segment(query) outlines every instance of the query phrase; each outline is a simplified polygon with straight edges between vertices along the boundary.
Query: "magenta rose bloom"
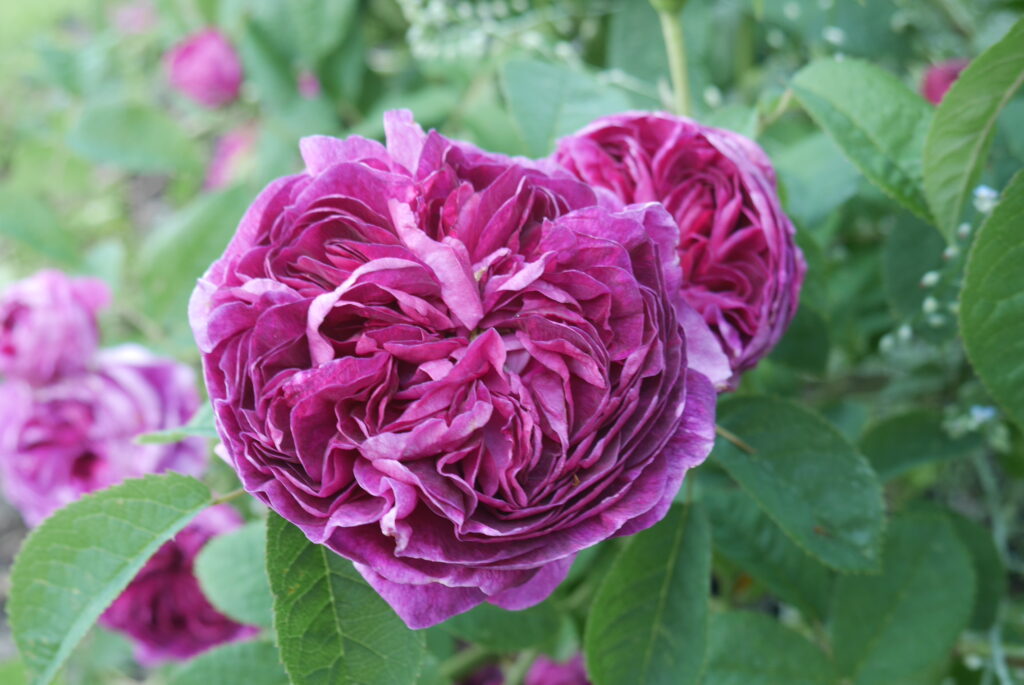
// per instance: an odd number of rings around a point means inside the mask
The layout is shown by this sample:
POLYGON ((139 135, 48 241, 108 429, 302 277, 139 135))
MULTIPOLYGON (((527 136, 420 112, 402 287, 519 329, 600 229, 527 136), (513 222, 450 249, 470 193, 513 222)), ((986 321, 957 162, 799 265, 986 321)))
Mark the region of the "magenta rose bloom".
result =
POLYGON ((678 268, 664 268, 661 251, 675 248, 678 228, 658 204, 638 205, 616 212, 597 206, 593 191, 562 172, 551 175, 530 164, 486 153, 419 128, 404 111, 386 117, 387 147, 361 138, 310 138, 301 142, 307 172, 273 182, 250 207, 225 253, 199 282, 189 309, 222 439, 245 488, 321 544, 348 558, 411 628, 427 627, 485 601, 516 610, 545 599, 565 575, 577 551, 612 536, 643 530, 663 517, 687 469, 703 461, 713 441, 714 390, 705 376, 688 366, 686 342, 676 315, 678 268))
POLYGON ((191 475, 201 474, 205 463, 205 441, 198 437, 167 445, 138 445, 133 439, 141 433, 179 427, 192 416, 199 404, 192 369, 169 360, 156 358, 137 346, 126 346, 102 351, 96 359, 95 369, 63 378, 48 385, 34 387, 17 379, 0 384, 0 472, 4 493, 9 502, 19 510, 28 525, 35 526, 55 510, 79 498, 82 494, 102 489, 130 477, 171 470, 191 475))
POLYGON ((681 236, 676 250, 683 270, 682 296, 707 322, 730 361, 733 374, 729 386, 735 387, 742 371, 754 366, 779 340, 796 311, 806 264, 795 243, 793 226, 781 208, 777 194, 775 174, 765 154, 753 141, 733 132, 702 126, 693 120, 660 113, 635 112, 601 118, 579 132, 560 141, 554 159, 566 169, 591 186, 609 191, 623 203, 660 201, 677 221, 681 236))
POLYGON ((590 685, 584 666, 582 655, 578 654, 565 662, 556 662, 542 655, 537 658, 531 666, 525 677, 524 685, 590 685))
POLYGON ((103 282, 94 278, 72 278, 57 270, 45 270, 11 285, 0 296, 0 375, 37 385, 51 382, 62 376, 79 372, 91 364, 99 339, 97 312, 108 304, 111 295, 103 282))
POLYGON ((222 107, 237 99, 242 84, 243 72, 240 60, 233 46, 224 35, 215 29, 208 29, 189 37, 171 49, 165 57, 165 63, 170 83, 174 88, 201 105, 210 108, 222 107))
POLYGON ((959 77, 961 73, 969 64, 969 59, 951 59, 929 67, 923 76, 920 88, 922 96, 934 105, 939 105, 946 93, 959 77))
POLYGON ((241 516, 226 504, 205 509, 173 539, 163 545, 101 617, 100 625, 127 634, 136 643, 135 657, 144 666, 153 666, 162 662, 187 659, 218 644, 250 637, 258 632, 258 628, 240 624, 218 612, 209 602, 202 591, 193 569, 195 558, 206 543, 215 536, 238 528, 242 523, 241 516))

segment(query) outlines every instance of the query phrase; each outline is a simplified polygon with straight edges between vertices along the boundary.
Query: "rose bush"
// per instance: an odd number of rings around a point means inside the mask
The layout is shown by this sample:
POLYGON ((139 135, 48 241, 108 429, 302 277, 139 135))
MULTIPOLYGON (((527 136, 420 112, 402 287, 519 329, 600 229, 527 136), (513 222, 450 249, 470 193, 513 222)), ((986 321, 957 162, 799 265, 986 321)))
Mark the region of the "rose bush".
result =
POLYGON ((99 341, 97 314, 109 302, 110 294, 105 284, 95 278, 72 278, 57 270, 45 270, 9 286, 0 297, 0 375, 38 385, 52 381, 62 376, 84 370, 91 362, 99 341))
POLYGON ((223 615, 212 606, 202 591, 193 570, 195 558, 207 542, 214 536, 232 531, 242 524, 242 517, 228 505, 219 505, 205 510, 172 540, 161 547, 102 616, 99 622, 106 627, 127 634, 135 644, 136 658, 141 664, 151 666, 165 661, 187 659, 218 644, 253 636, 259 629, 242 625, 223 615))
POLYGON ((69 375, 47 385, 33 386, 18 379, 0 384, 0 469, 4 495, 20 512, 30 527, 38 524, 52 512, 85 494, 137 476, 170 470, 197 476, 205 469, 206 449, 203 439, 191 438, 168 444, 139 445, 134 438, 144 432, 176 428, 191 418, 199 403, 192 369, 175 361, 158 358, 138 346, 128 345, 102 351, 95 357, 94 370, 69 375))
POLYGON ((246 489, 320 543, 346 557, 411 627, 426 627, 485 601, 516 610, 545 599, 566 574, 576 552, 603 539, 644 529, 664 516, 687 469, 703 461, 713 441, 714 387, 705 375, 688 365, 687 336, 676 315, 688 309, 678 296, 677 227, 659 204, 600 207, 592 190, 562 172, 490 154, 418 128, 407 112, 386 115, 387 146, 360 138, 309 138, 301 144, 307 172, 273 182, 250 207, 226 251, 198 284, 189 309, 221 437, 246 489))
POLYGON ((794 228, 779 204, 773 167, 756 143, 734 132, 704 126, 690 119, 667 114, 635 112, 601 118, 560 142, 553 159, 586 183, 609 192, 623 203, 660 201, 678 222, 680 239, 676 247, 683 271, 682 295, 714 331, 733 368, 730 386, 736 386, 741 372, 754 366, 778 342, 796 311, 805 268, 804 260, 794 241, 794 228))

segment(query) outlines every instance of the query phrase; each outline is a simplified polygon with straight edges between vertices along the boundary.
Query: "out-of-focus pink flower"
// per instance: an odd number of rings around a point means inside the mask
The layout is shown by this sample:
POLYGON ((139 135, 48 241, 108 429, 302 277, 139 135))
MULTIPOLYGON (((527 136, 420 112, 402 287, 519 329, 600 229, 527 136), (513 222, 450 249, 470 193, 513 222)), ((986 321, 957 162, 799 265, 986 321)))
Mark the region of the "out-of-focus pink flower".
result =
POLYGON ((216 142, 213 154, 209 164, 204 182, 204 190, 211 191, 217 190, 227 186, 244 176, 245 172, 251 164, 257 137, 254 127, 243 127, 229 132, 220 137, 216 142))
POLYGON ((243 77, 242 65, 235 49, 226 37, 217 30, 211 28, 189 37, 171 49, 165 57, 165 63, 170 83, 174 88, 201 105, 211 108, 221 107, 235 101, 239 94, 243 77))
POLYGON ((172 540, 162 546, 102 616, 100 621, 103 626, 126 634, 136 643, 136 659, 145 666, 152 666, 162 662, 187 659, 216 645, 249 637, 258 632, 257 628, 239 624, 216 610, 204 595, 194 573, 194 560, 204 545, 213 537, 238 528, 242 523, 241 517, 228 505, 220 505, 205 510, 172 540))
POLYGON ((590 685, 584 666, 582 654, 577 654, 566 662, 556 662, 541 654, 534 662, 525 677, 524 685, 590 685))
POLYGON ((98 344, 97 312, 109 304, 110 292, 103 282, 94 278, 72 278, 57 270, 45 270, 9 286, 0 297, 0 375, 37 385, 53 381, 62 376, 79 372, 89 366, 98 344))
POLYGON ((959 77, 961 73, 969 64, 969 59, 951 59, 929 67, 922 78, 921 87, 921 93, 931 104, 938 105, 952 85, 959 77))
POLYGON ((301 96, 307 99, 313 99, 319 96, 321 92, 321 84, 317 76, 311 70, 304 70, 299 74, 298 81, 298 89, 301 96))
POLYGON ((620 203, 661 202, 677 222, 681 236, 675 254, 664 255, 682 266, 682 296, 707 322, 730 361, 733 373, 729 386, 735 386, 742 371, 755 365, 778 342, 796 311, 805 269, 804 259, 794 240, 794 228, 780 206, 774 171, 762 150, 752 141, 734 132, 703 126, 692 120, 663 113, 631 112, 599 119, 577 133, 560 141, 553 159, 590 186, 610 192, 620 203))
POLYGON ((140 35, 148 33, 156 26, 158 17, 156 9, 151 0, 134 0, 119 5, 113 9, 112 18, 113 24, 122 35, 140 35))
POLYGON ((88 493, 133 477, 170 470, 198 476, 205 467, 205 441, 198 437, 167 445, 137 445, 133 439, 141 433, 169 429, 184 425, 199 405, 192 369, 176 362, 155 357, 138 346, 125 346, 102 351, 96 358, 95 369, 67 376, 38 388, 14 379, 0 385, 0 470, 4 494, 31 527, 39 523, 52 512, 88 493))
POLYGON ((357 569, 412 628, 427 627, 484 602, 519 610, 544 600, 564 577, 577 551, 610 537, 638 532, 663 519, 688 469, 705 459, 713 442, 715 393, 710 380, 691 363, 678 266, 660 258, 675 251, 679 228, 660 204, 602 207, 591 189, 557 168, 551 175, 529 162, 493 155, 418 127, 408 111, 386 114, 387 146, 361 138, 310 137, 301 142, 306 172, 272 182, 250 207, 224 254, 199 282, 189 309, 222 439, 244 486, 313 540, 354 561, 357 569))

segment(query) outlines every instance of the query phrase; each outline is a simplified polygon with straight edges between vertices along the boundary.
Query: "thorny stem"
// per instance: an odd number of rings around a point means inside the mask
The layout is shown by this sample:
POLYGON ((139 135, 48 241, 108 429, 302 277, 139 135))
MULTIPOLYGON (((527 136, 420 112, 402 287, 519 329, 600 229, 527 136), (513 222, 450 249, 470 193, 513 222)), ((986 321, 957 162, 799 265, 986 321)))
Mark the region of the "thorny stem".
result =
POLYGON ((747 443, 730 431, 724 428, 720 425, 716 424, 715 428, 716 433, 730 442, 743 451, 752 455, 757 454, 757 450, 752 447, 747 443))
POLYGON ((680 12, 659 11, 659 17, 666 45, 671 77, 673 85, 674 105, 677 114, 690 117, 692 112, 689 89, 685 43, 680 12))

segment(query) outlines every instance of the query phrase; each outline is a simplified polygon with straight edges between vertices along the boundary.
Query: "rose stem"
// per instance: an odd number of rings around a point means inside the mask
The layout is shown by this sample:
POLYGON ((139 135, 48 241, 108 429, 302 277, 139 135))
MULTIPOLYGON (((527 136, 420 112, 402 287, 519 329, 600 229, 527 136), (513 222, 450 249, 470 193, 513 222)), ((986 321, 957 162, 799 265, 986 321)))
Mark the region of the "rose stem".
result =
POLYGON ((691 116, 691 107, 689 89, 685 41, 682 27, 681 12, 673 12, 662 10, 658 12, 666 45, 674 95, 676 113, 683 116, 691 116))
POLYGON ((747 443, 730 431, 717 424, 715 425, 716 433, 742 450, 750 454, 755 454, 758 452, 747 443))

